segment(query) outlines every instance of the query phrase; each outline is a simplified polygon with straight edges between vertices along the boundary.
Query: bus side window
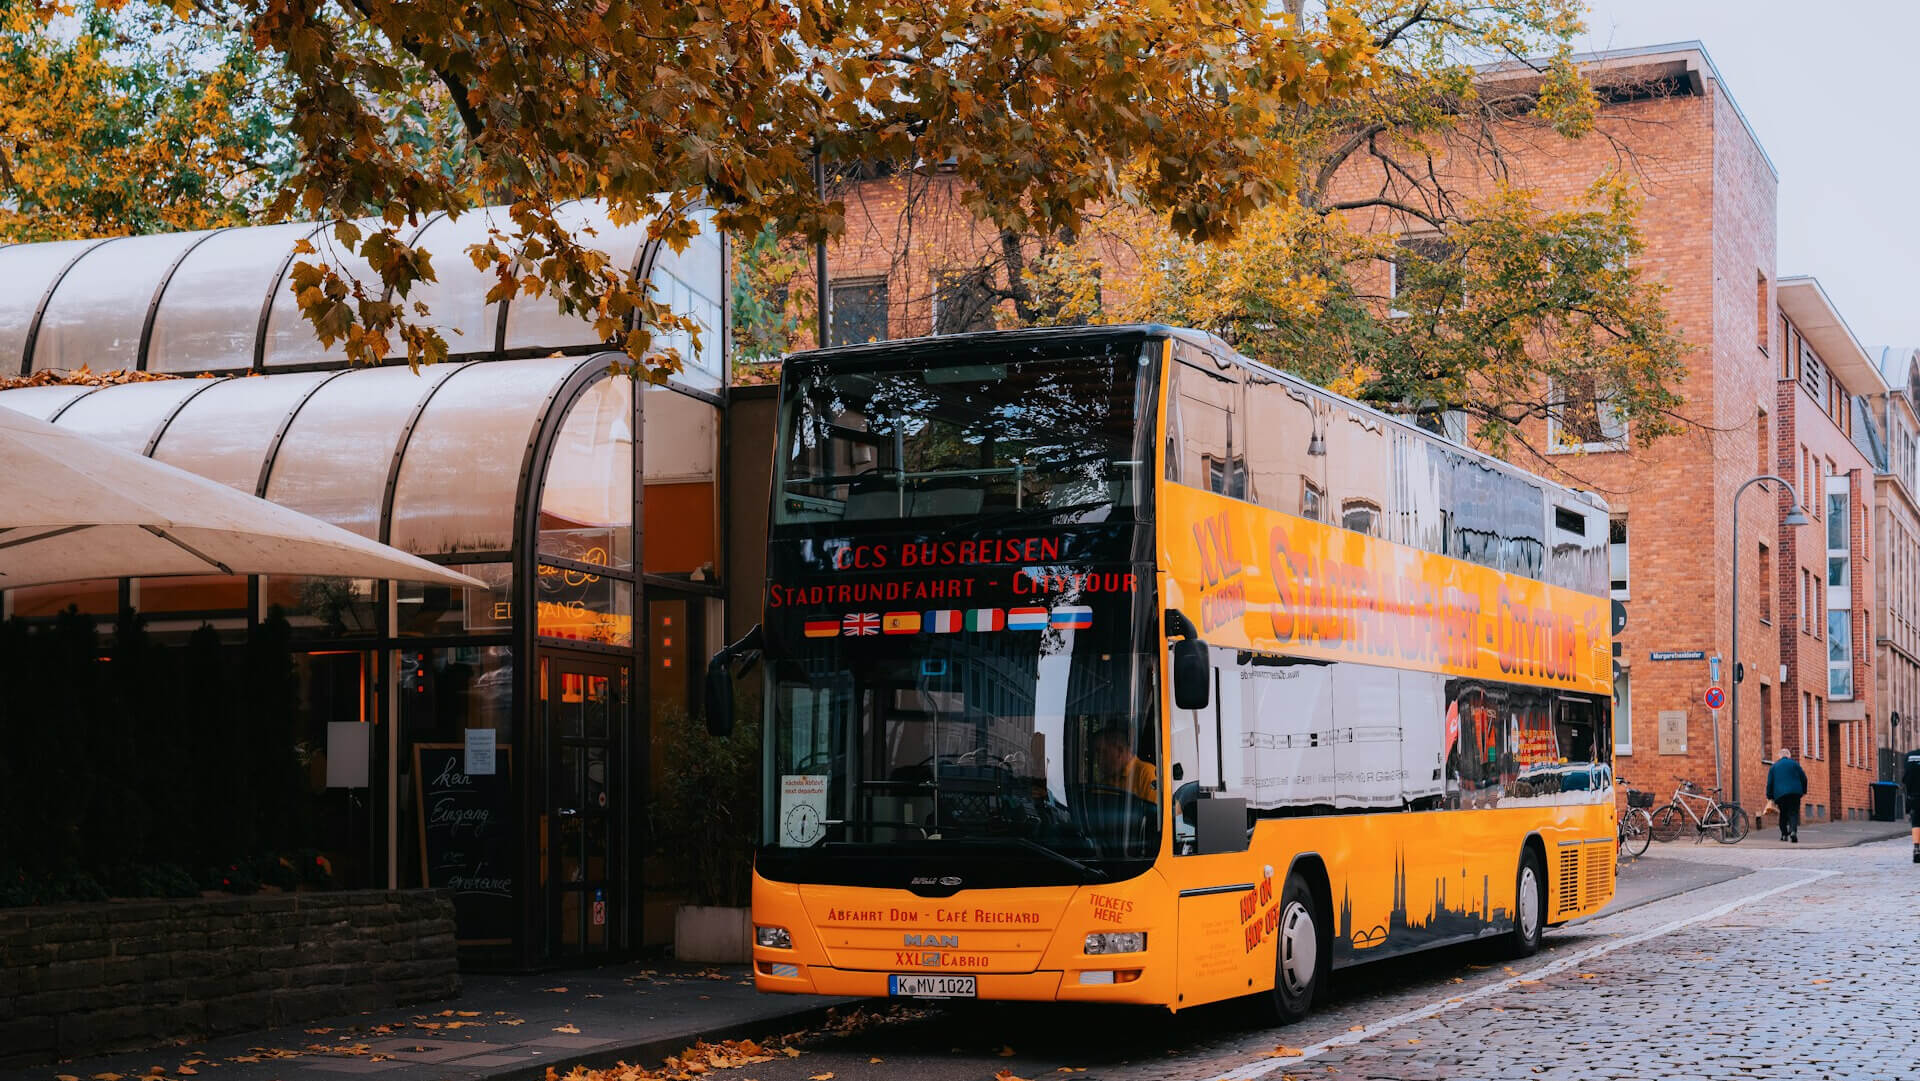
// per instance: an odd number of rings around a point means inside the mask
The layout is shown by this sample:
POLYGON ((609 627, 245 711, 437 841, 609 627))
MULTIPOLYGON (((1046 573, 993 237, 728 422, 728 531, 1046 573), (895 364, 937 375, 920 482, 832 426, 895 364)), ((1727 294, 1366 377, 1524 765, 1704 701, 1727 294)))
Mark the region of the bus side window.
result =
POLYGON ((1246 394, 1250 499, 1269 509, 1318 521, 1326 521, 1328 444, 1322 429, 1329 408, 1314 395, 1251 370, 1247 375, 1246 394))
POLYGON ((1216 367, 1203 352, 1179 345, 1169 378, 1167 440, 1167 479, 1236 498, 1247 497, 1246 435, 1238 367, 1216 367))

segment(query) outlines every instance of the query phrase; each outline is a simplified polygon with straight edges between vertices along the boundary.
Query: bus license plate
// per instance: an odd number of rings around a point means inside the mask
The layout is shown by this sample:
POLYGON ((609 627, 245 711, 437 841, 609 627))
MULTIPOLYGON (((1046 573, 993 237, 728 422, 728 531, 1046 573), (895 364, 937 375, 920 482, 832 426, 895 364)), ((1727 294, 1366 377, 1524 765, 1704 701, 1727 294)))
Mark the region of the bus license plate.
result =
POLYGON ((889 975, 889 994, 896 997, 945 998, 977 997, 976 976, 945 976, 910 974, 906 975, 889 975))

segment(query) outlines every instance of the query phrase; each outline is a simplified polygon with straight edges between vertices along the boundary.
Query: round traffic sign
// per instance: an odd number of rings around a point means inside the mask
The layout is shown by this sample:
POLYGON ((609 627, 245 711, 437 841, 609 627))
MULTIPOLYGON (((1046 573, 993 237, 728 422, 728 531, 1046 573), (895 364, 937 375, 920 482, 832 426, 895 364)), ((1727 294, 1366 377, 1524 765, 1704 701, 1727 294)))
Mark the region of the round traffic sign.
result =
POLYGON ((1710 686, 1705 693, 1705 703, 1709 709, 1717 710, 1723 707, 1725 699, 1723 690, 1718 686, 1710 686))

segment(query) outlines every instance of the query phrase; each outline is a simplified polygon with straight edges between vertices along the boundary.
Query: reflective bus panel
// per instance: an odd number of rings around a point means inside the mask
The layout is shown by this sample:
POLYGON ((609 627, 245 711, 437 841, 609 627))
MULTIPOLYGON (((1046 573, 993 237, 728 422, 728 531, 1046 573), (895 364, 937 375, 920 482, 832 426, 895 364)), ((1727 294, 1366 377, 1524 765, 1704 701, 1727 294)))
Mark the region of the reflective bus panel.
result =
POLYGON ((1251 993, 1281 1019, 1303 1014, 1339 966, 1449 942, 1496 937, 1518 954, 1537 947, 1540 928, 1597 909, 1612 893, 1611 686, 1603 505, 1265 369, 1192 332, 1136 327, 976 335, 802 354, 785 367, 763 643, 766 784, 754 899, 756 981, 763 990, 801 993, 1110 1001, 1183 1007, 1251 993))

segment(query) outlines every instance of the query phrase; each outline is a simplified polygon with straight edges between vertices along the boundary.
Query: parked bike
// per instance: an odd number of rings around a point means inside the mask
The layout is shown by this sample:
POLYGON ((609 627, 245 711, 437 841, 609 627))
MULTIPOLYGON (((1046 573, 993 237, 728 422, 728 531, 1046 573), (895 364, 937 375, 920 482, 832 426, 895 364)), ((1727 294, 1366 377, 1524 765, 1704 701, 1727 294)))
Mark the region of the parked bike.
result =
POLYGON ((1696 843, 1710 834, 1720 843, 1732 844, 1744 839, 1751 827, 1751 818, 1743 808, 1721 801, 1719 788, 1707 792, 1692 781, 1682 780, 1668 803, 1652 814, 1651 823, 1652 839, 1664 842, 1676 840, 1689 824, 1694 828, 1696 843))
MULTIPOLYGON (((1645 853, 1652 837, 1652 817, 1649 809, 1653 807, 1655 799, 1652 793, 1635 790, 1629 787, 1627 791, 1627 806, 1621 811, 1618 821, 1618 831, 1619 859, 1626 860, 1637 858, 1645 853)), ((1619 778, 1622 784, 1628 784, 1625 778, 1619 778)))

